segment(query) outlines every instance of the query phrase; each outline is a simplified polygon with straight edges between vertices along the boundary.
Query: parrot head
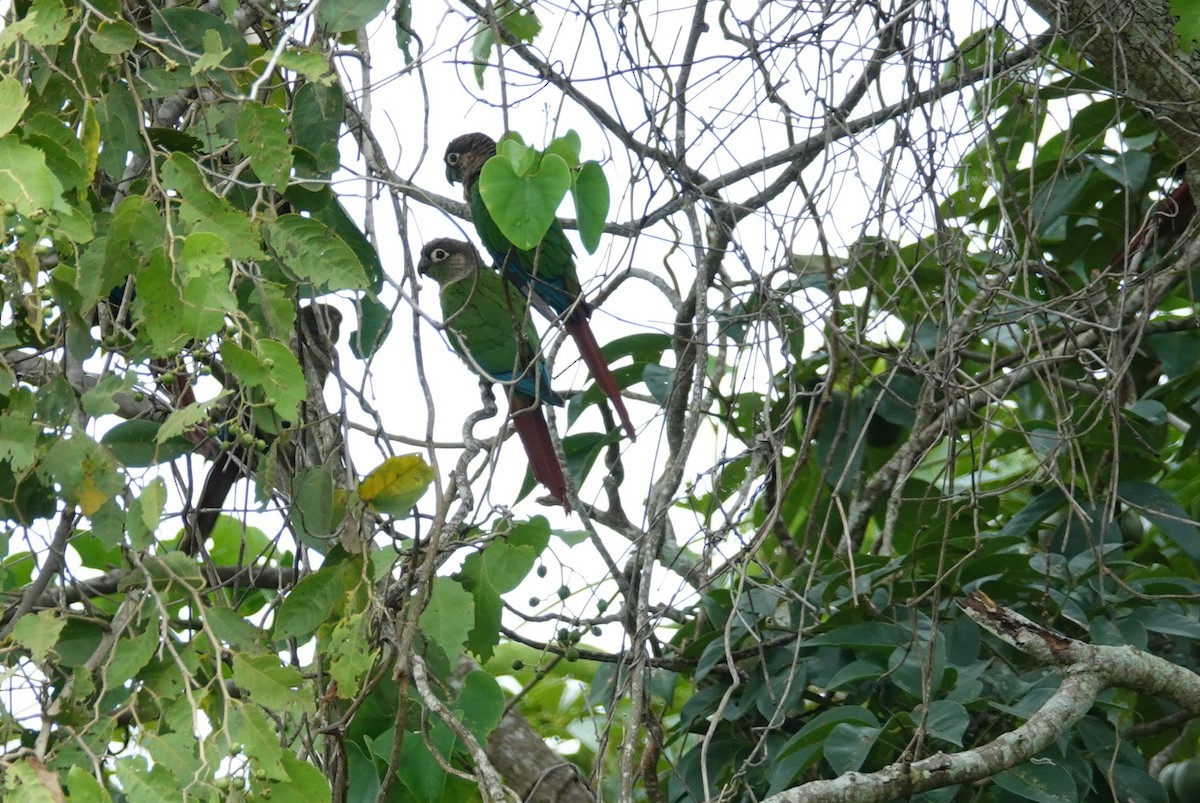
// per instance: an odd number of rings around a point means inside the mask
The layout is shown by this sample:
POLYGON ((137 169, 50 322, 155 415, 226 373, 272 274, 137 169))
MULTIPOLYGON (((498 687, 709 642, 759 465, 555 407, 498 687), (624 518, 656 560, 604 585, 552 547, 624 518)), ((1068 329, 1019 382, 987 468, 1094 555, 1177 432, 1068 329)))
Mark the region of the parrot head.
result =
POLYGON ((475 132, 459 136, 450 142, 444 156, 446 167, 446 178, 450 184, 462 182, 466 188, 473 185, 486 161, 496 154, 496 142, 484 133, 475 132))
POLYGON ((418 274, 433 278, 441 286, 469 277, 479 270, 480 259, 477 249, 470 243, 449 238, 438 238, 427 243, 423 246, 418 264, 418 274))

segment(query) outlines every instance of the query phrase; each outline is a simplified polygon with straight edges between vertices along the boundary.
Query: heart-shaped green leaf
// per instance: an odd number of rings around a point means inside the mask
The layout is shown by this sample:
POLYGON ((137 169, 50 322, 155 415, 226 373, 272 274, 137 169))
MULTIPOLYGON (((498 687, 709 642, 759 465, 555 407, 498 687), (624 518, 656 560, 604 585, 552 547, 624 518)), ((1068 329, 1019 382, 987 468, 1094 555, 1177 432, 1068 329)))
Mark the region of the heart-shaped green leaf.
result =
POLYGON ((571 186, 570 170, 562 157, 547 154, 536 172, 522 177, 517 174, 509 160, 504 158, 493 158, 486 163, 481 173, 479 184, 480 193, 493 219, 505 237, 519 249, 531 250, 540 242, 555 219, 555 212, 571 186))

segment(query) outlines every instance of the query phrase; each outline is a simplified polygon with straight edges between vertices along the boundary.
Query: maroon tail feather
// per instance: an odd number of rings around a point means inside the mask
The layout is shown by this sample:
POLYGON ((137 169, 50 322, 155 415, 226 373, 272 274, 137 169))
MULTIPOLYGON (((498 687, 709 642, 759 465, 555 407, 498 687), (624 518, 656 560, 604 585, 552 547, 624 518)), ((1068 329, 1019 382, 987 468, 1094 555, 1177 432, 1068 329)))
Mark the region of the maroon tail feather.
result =
POLYGON ((565 323, 565 328, 574 340, 587 367, 604 393, 612 403, 630 440, 636 440, 636 432, 627 411, 615 378, 606 361, 587 320, 583 315, 577 315, 565 323))
POLYGON ((510 399, 513 424, 525 450, 535 480, 547 488, 554 499, 561 503, 567 512, 571 512, 566 490, 566 481, 554 449, 547 423, 538 402, 524 395, 513 393, 510 399))

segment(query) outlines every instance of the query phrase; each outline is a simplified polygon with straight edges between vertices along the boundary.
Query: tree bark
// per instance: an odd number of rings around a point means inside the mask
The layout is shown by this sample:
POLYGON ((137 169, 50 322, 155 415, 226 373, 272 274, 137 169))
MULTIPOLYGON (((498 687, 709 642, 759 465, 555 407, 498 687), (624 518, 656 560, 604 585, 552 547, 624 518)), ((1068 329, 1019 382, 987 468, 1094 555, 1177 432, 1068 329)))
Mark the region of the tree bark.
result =
POLYGON ((1183 52, 1168 0, 1030 0, 1029 5, 1052 25, 1056 32, 1095 66, 1109 76, 1117 93, 1138 104, 1176 144, 1181 159, 1195 161, 1200 144, 1200 51, 1183 52))

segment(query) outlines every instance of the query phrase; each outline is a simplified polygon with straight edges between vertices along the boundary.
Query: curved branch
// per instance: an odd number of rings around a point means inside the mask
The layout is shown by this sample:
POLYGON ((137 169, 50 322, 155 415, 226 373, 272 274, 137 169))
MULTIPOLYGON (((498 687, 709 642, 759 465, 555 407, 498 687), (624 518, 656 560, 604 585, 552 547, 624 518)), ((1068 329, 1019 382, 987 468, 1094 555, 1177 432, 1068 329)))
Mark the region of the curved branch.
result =
POLYGON ((1031 759, 1051 745, 1092 708, 1101 692, 1114 686, 1169 699, 1194 715, 1200 714, 1200 676, 1182 667, 1129 646, 1093 645, 1067 638, 993 602, 980 592, 958 602, 964 613, 1001 640, 1044 663, 1061 667, 1064 677, 1059 689, 1024 724, 980 747, 953 754, 939 753, 918 762, 893 764, 875 773, 848 773, 838 778, 807 783, 766 799, 766 803, 881 803, 932 789, 978 781, 1031 759))

